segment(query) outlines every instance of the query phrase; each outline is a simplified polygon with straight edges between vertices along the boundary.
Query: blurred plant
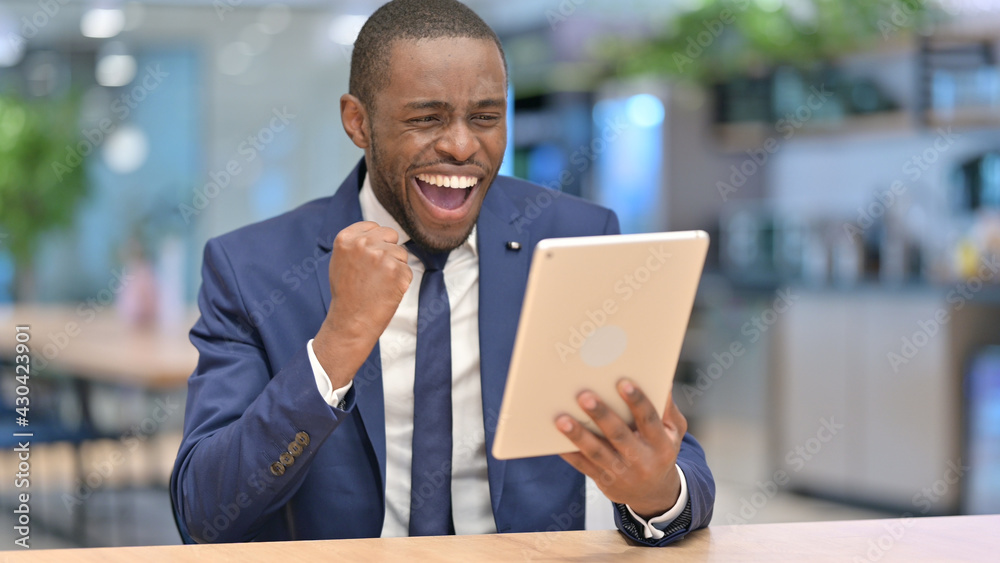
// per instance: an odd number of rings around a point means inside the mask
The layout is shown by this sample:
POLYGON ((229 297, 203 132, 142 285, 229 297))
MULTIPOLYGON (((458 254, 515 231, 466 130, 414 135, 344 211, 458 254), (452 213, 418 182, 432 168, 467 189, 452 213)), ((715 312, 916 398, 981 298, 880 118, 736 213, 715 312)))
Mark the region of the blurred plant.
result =
POLYGON ((760 74, 780 65, 804 67, 816 61, 825 61, 891 39, 901 33, 922 29, 942 13, 923 0, 695 0, 687 4, 699 6, 674 18, 662 34, 638 42, 616 41, 606 47, 617 64, 617 73, 625 75, 652 73, 674 75, 705 84, 720 82, 738 75, 760 74))
POLYGON ((60 100, 28 101, 9 95, 0 95, 0 229, 8 235, 4 241, 5 248, 9 249, 19 270, 30 268, 32 257, 41 236, 50 229, 67 227, 72 224, 79 201, 87 194, 87 184, 83 161, 74 166, 67 166, 63 161, 68 152, 72 151, 79 138, 77 126, 77 105, 73 96, 60 100))

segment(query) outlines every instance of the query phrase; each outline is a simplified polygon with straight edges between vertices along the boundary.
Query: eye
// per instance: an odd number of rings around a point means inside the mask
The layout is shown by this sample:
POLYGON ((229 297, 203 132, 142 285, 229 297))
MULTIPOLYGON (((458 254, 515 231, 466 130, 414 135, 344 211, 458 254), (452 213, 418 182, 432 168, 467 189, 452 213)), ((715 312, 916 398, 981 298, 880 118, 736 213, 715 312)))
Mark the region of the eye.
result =
POLYGON ((408 120, 409 123, 418 124, 424 124, 431 123, 437 119, 436 116, 431 115, 427 116, 423 116, 414 118, 408 120))
POLYGON ((494 123, 500 120, 500 116, 495 114, 480 114, 473 116, 473 119, 482 123, 494 123))

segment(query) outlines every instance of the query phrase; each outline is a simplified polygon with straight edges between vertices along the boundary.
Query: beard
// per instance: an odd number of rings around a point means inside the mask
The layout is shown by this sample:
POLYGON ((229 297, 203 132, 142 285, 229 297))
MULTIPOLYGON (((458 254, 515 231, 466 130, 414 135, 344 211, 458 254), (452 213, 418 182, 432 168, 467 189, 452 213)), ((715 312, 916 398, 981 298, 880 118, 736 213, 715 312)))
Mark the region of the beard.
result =
MULTIPOLYGON (((462 235, 452 237, 429 231, 421 226, 409 198, 404 198, 403 195, 409 187, 405 176, 393 178, 379 165, 385 161, 373 131, 369 128, 369 134, 371 149, 371 160, 368 172, 371 176, 371 185, 378 201, 417 245, 427 251, 435 253, 451 251, 465 243, 471 234, 478 219, 478 210, 475 218, 462 235), (402 193, 397 193, 392 186, 402 186, 402 193)), ((484 186, 488 187, 496 177, 496 172, 489 178, 484 178, 483 182, 489 181, 484 186)), ((413 170, 427 165, 411 165, 407 170, 406 174, 413 170)), ((475 163, 485 170, 486 166, 475 163)))

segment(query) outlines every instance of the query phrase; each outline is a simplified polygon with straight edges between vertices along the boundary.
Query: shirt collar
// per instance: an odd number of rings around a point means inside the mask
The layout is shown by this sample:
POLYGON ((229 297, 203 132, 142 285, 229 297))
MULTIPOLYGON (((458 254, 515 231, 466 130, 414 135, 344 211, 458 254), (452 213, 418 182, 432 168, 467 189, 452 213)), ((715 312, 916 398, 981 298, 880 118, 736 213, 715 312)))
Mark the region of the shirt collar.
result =
MULTIPOLYGON (((404 245, 411 238, 392 216, 377 199, 371 186, 370 175, 366 173, 359 197, 359 201, 363 219, 374 222, 381 226, 390 228, 396 231, 399 236, 398 245, 404 245)), ((478 255, 477 244, 477 227, 473 226, 470 236, 458 249, 469 249, 474 255, 478 255)))

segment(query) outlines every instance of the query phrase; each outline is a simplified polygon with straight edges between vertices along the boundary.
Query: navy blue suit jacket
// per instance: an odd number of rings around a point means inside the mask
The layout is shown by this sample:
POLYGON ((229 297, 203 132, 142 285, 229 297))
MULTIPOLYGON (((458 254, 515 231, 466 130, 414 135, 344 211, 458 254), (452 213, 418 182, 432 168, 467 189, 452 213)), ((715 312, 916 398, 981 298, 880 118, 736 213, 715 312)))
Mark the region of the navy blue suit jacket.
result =
MULTIPOLYGON (((319 330, 330 304, 329 269, 332 241, 342 229, 362 219, 358 196, 366 166, 363 160, 332 197, 312 201, 288 213, 210 240, 205 247, 202 286, 198 300, 201 316, 190 333, 201 357, 189 382, 183 439, 171 478, 170 490, 178 527, 185 541, 205 542, 379 537, 383 523, 386 456, 383 396, 379 348, 376 344, 339 409, 328 406, 317 391, 305 345, 319 330), (270 470, 298 435, 307 445, 279 477, 270 470)), ((618 233, 615 213, 585 201, 515 179, 498 176, 485 198, 477 225, 480 270, 479 309, 482 396, 487 453, 491 450, 528 272, 531 250, 544 238, 618 233), (506 248, 507 241, 521 242, 521 252, 506 248)), ((501 461, 488 454, 488 480, 495 523, 499 533, 583 529, 585 494, 584 477, 557 456, 501 461)), ((677 458, 689 484, 691 524, 652 544, 664 545, 709 522, 714 501, 714 483, 699 444, 688 434, 677 458)), ((635 528, 615 510, 620 529, 638 541, 635 528)))

